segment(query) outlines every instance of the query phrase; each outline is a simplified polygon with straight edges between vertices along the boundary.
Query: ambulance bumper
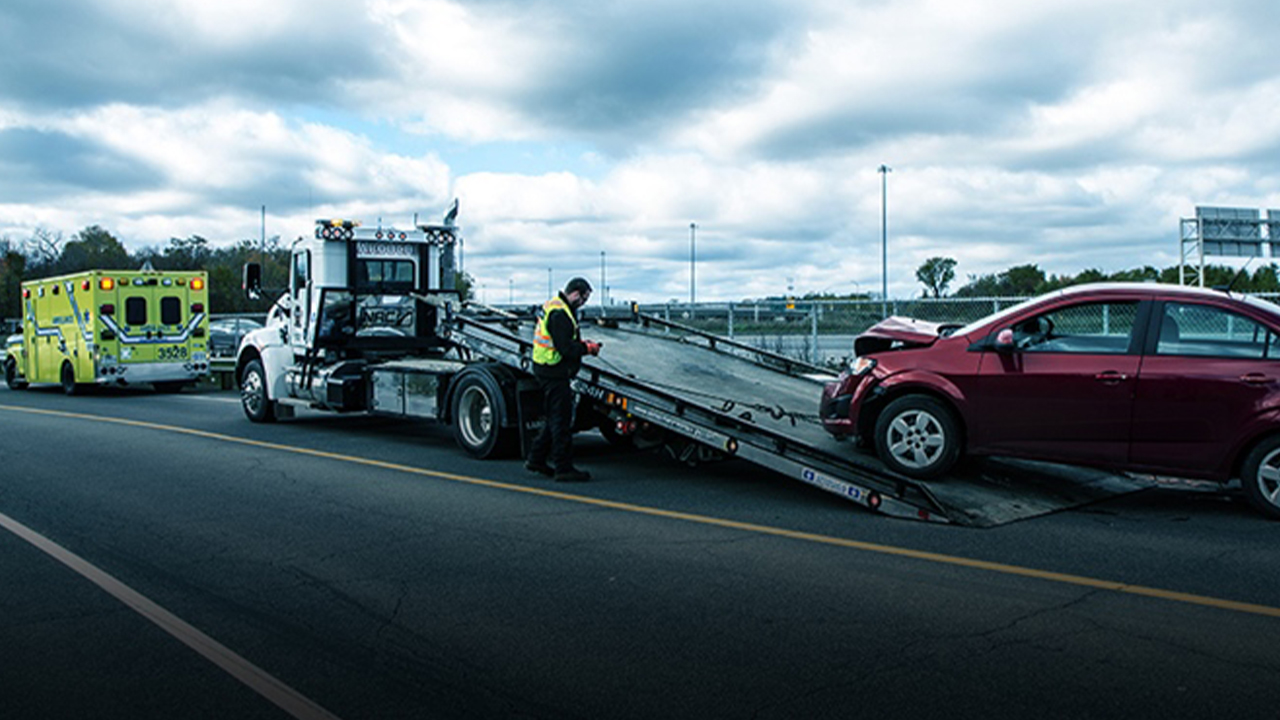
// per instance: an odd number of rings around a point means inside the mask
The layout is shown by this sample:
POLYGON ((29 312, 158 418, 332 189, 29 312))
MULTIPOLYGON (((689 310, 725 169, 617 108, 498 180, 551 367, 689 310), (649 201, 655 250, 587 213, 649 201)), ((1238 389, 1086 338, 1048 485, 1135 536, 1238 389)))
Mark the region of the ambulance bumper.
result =
POLYGON ((208 374, 209 367, 207 362, 180 362, 176 363, 150 363, 133 365, 127 364, 112 365, 101 367, 97 382, 107 384, 119 384, 194 381, 208 374))

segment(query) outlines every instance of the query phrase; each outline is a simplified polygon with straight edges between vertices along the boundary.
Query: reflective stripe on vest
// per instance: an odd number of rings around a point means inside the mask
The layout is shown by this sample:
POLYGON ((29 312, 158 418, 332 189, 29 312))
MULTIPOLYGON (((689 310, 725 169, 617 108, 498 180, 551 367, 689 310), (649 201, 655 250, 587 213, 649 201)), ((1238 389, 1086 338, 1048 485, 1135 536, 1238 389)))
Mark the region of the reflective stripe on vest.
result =
POLYGON ((553 341, 548 330, 547 323, 553 311, 564 311, 573 323, 575 337, 577 330, 577 323, 576 318, 570 308, 558 295, 544 304, 542 314, 534 328, 533 347, 532 358, 534 363, 544 365, 557 365, 562 359, 561 354, 555 349, 553 341))

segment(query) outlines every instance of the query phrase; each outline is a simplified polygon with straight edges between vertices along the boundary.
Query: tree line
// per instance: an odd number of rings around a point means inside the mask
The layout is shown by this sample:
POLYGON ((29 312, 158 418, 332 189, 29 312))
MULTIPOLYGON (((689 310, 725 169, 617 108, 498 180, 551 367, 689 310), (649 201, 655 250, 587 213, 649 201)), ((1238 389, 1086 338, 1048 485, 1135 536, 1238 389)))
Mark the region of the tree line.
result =
POLYGON ((186 238, 171 238, 165 247, 146 247, 131 253, 115 235, 95 224, 68 238, 39 228, 26 240, 0 239, 0 319, 21 317, 20 283, 24 280, 52 277, 94 269, 138 269, 149 263, 154 270, 206 270, 209 276, 210 310, 215 313, 265 313, 274 298, 250 302, 241 291, 241 267, 251 261, 263 264, 265 287, 284 287, 287 282, 289 249, 282 247, 278 235, 265 241, 243 240, 231 246, 218 248, 212 247, 206 238, 196 235, 186 238))
MULTIPOLYGON (((45 278, 95 269, 137 269, 149 264, 154 270, 206 270, 209 278, 209 309, 213 314, 265 313, 276 298, 271 294, 257 301, 248 300, 241 291, 243 266, 249 262, 262 263, 264 288, 282 288, 287 287, 290 249, 282 245, 279 235, 261 240, 246 239, 225 247, 212 247, 206 238, 196 235, 186 238, 171 238, 164 247, 146 247, 131 253, 115 235, 95 224, 69 237, 38 228, 25 240, 0 239, 0 320, 22 317, 20 282, 25 280, 45 278)), ((468 297, 472 283, 469 276, 461 273, 456 279, 464 297, 468 297)))
MULTIPOLYGON (((1035 264, 1024 264, 997 273, 969 276, 968 282, 953 293, 952 297, 1003 297, 1034 296, 1075 285, 1100 282, 1149 282, 1171 284, 1180 284, 1180 268, 1176 266, 1160 269, 1150 266, 1107 273, 1097 269, 1087 269, 1075 275, 1047 274, 1035 264)), ((1268 263, 1249 272, 1248 267, 1241 269, 1218 265, 1205 265, 1203 286, 1215 288, 1230 288, 1234 291, 1249 293, 1267 293, 1280 292, 1280 277, 1275 263, 1268 263)), ((924 297, 944 297, 953 281, 956 261, 950 258, 936 257, 926 260, 917 270, 916 277, 924 287, 924 297)))
MULTIPOLYGON (((277 235, 261 241, 246 239, 229 246, 214 248, 205 237, 171 238, 164 247, 146 247, 131 253, 116 236, 96 224, 68 237, 39 228, 21 242, 0 237, 0 320, 22 316, 20 282, 96 269, 137 269, 148 263, 156 270, 205 270, 209 273, 210 311, 217 314, 266 313, 275 297, 250 302, 241 291, 241 271, 247 261, 262 263, 264 288, 283 288, 288 284, 289 252, 277 235)), ((1109 281, 1179 283, 1179 267, 1159 269, 1149 266, 1110 273, 1091 268, 1074 275, 1047 274, 1034 263, 1015 266, 996 274, 970 275, 967 282, 951 293, 957 261, 947 257, 933 257, 922 263, 915 273, 926 297, 1011 297, 1032 296, 1078 284, 1109 281)), ((1206 265, 1204 285, 1252 293, 1280 293, 1280 272, 1274 262, 1247 272, 1221 265, 1206 265)), ((464 298, 470 296, 473 279, 463 272, 455 278, 464 298)), ((810 293, 805 299, 832 299, 833 295, 810 293)), ((869 298, 867 294, 852 294, 847 299, 869 298)))

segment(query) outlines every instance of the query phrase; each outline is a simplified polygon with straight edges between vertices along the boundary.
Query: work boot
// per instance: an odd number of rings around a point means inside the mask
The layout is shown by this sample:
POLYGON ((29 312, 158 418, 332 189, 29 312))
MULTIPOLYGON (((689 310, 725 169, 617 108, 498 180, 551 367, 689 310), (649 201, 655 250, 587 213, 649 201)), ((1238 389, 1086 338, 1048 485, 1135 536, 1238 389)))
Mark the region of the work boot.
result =
POLYGON ((529 471, 549 477, 555 474, 553 469, 544 462, 543 462, 530 459, 525 462, 525 469, 529 471))
POLYGON ((557 482, 587 482, 590 478, 590 474, 586 471, 574 468, 570 468, 567 470, 560 470, 555 472, 554 479, 557 482))

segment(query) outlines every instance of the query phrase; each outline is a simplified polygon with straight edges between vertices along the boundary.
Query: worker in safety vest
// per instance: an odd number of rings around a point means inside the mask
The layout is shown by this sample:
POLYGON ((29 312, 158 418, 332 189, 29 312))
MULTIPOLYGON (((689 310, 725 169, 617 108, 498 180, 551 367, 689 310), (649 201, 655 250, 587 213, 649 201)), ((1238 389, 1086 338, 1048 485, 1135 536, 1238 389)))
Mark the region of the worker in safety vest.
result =
POLYGON ((580 368, 584 354, 597 355, 601 344, 581 340, 577 312, 589 299, 592 289, 587 280, 579 277, 569 281, 562 292, 544 304, 535 325, 533 343, 533 373, 543 391, 545 423, 533 443, 525 464, 528 470, 549 476, 560 482, 581 482, 589 479, 590 474, 573 466, 572 455, 573 395, 569 384, 580 368))

